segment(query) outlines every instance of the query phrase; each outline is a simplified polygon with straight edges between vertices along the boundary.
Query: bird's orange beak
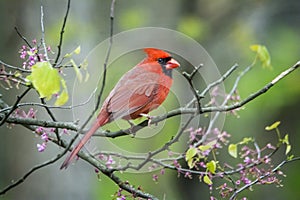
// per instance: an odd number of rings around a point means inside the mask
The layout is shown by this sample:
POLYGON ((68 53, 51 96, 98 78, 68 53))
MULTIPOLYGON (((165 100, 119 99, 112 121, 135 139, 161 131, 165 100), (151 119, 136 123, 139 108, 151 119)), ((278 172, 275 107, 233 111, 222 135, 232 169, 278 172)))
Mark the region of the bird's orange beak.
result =
POLYGON ((168 61, 166 65, 166 69, 172 69, 176 68, 180 66, 179 62, 172 58, 172 59, 168 61))

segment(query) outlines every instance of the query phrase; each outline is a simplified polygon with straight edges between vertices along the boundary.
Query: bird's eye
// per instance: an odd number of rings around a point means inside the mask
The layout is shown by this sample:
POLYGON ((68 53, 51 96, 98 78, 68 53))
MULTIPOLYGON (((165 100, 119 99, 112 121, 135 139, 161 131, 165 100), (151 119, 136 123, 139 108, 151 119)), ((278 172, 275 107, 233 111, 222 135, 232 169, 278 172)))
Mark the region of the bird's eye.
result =
POLYGON ((159 64, 163 64, 164 62, 165 61, 161 58, 160 58, 157 60, 159 64))

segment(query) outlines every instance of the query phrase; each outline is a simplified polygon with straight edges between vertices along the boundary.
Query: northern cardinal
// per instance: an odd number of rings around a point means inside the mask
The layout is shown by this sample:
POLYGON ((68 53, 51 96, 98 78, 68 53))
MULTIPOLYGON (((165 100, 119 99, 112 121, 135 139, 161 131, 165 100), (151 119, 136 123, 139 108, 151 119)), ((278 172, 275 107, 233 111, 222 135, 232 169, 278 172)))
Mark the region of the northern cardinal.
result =
POLYGON ((147 53, 147 57, 128 72, 124 74, 110 93, 104 102, 101 108, 96 120, 90 129, 79 142, 62 164, 61 169, 66 168, 85 144, 96 131, 100 127, 108 123, 121 118, 127 120, 135 119, 147 114, 154 109, 161 105, 166 98, 168 94, 173 81, 172 78, 172 69, 179 67, 180 65, 176 60, 172 58, 170 54, 162 50, 151 48, 147 48, 143 50, 147 53))

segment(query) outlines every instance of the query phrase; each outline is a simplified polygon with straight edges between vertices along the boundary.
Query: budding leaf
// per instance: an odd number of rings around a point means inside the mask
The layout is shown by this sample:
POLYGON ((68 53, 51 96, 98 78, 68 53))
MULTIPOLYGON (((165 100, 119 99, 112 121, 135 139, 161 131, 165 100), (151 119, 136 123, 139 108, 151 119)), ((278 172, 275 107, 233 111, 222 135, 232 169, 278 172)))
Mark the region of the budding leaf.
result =
POLYGON ((68 58, 72 56, 73 55, 68 53, 66 54, 65 54, 64 58, 68 58))
POLYGON ((247 144, 249 142, 253 141, 253 138, 249 137, 244 137, 246 138, 242 138, 244 139, 240 142, 238 143, 241 144, 247 144))
POLYGON ((63 90, 61 94, 60 94, 55 102, 55 105, 58 106, 64 105, 68 100, 69 97, 68 94, 67 90, 63 90))
POLYGON ((285 151, 286 156, 290 151, 291 149, 291 145, 289 143, 286 147, 286 153, 285 151))
POLYGON ((190 147, 186 153, 185 159, 188 163, 189 168, 193 168, 194 164, 193 163, 193 158, 197 153, 197 149, 195 147, 191 147, 191 149, 190 147))
POLYGON ((203 178, 204 183, 206 183, 208 185, 212 185, 213 183, 209 177, 207 176, 209 175, 205 175, 203 178))
POLYGON ((231 156, 235 158, 237 158, 237 145, 235 144, 230 144, 228 147, 228 151, 231 156))
POLYGON ((276 121, 276 122, 269 126, 265 127, 265 130, 270 131, 277 128, 280 124, 281 122, 280 121, 276 121))
POLYGON ((204 145, 200 145, 198 148, 200 149, 198 150, 205 151, 206 151, 213 148, 213 147, 216 143, 218 141, 214 140, 212 141, 211 141, 204 145))
POLYGON ((73 67, 77 77, 80 82, 82 82, 82 80, 83 78, 78 66, 77 65, 73 59, 70 59, 70 61, 73 67))
POLYGON ((215 173, 216 169, 216 162, 213 160, 211 161, 206 164, 207 170, 213 174, 215 173))
POLYGON ((287 161, 291 161, 294 157, 294 155, 291 155, 287 157, 287 161))
POLYGON ((39 92, 40 98, 45 98, 48 100, 50 100, 53 94, 57 94, 60 90, 60 84, 61 78, 57 70, 53 68, 49 62, 38 62, 34 65, 33 65, 31 69, 32 71, 30 75, 26 77, 32 84, 34 88, 39 92))
POLYGON ((291 146, 289 142, 289 138, 287 133, 282 141, 282 143, 286 144, 286 149, 285 153, 286 155, 290 152, 291 148, 291 146))
POLYGON ((74 51, 75 54, 79 54, 81 50, 81 47, 79 45, 74 51))
POLYGON ((186 161, 190 160, 191 159, 196 155, 197 151, 197 149, 193 147, 191 147, 191 149, 190 147, 186 153, 186 158, 185 156, 186 161))
POLYGON ((206 151, 210 149, 212 147, 208 145, 201 145, 197 148, 199 148, 199 150, 204 151, 206 151))
POLYGON ((282 138, 282 143, 287 144, 289 144, 289 138, 287 133, 283 139, 282 138))
POLYGON ((270 55, 267 49, 264 45, 251 45, 250 48, 252 51, 256 52, 259 59, 262 63, 262 65, 263 67, 272 68, 271 64, 271 60, 270 55))

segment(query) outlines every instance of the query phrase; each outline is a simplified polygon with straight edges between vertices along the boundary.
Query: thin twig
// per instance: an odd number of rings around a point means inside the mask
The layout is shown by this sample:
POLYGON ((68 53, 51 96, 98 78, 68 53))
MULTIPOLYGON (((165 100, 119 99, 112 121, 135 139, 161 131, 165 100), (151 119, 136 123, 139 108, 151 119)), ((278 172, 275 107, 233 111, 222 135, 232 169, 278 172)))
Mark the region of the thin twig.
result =
MULTIPOLYGON (((83 106, 87 104, 92 98, 95 92, 95 90, 89 97, 87 100, 81 103, 75 105, 69 106, 53 106, 45 104, 33 102, 30 102, 20 103, 16 105, 19 109, 19 107, 30 106, 35 106, 42 107, 50 109, 68 109, 68 110, 83 106)), ((0 113, 5 112, 8 110, 12 108, 12 106, 6 108, 4 108, 0 110, 0 113)))
POLYGON ((107 70, 107 66, 111 51, 113 43, 113 39, 114 25, 114 12, 115 0, 112 0, 111 4, 110 13, 110 32, 109 45, 106 56, 103 66, 103 76, 102 83, 99 95, 98 96, 95 108, 94 110, 97 111, 100 105, 101 99, 101 97, 105 87, 106 79, 107 70))
POLYGON ((180 130, 175 137, 173 137, 170 141, 166 143, 160 148, 159 148, 152 152, 149 152, 147 159, 145 159, 145 161, 141 163, 137 166, 137 170, 144 166, 148 161, 149 158, 151 158, 159 153, 169 149, 171 145, 179 141, 180 138, 187 128, 188 126, 195 116, 193 115, 192 114, 189 118, 181 128, 180 130))
MULTIPOLYGON (((8 81, 4 81, 6 82, 9 81, 7 80, 11 81, 16 84, 16 88, 18 88, 18 84, 20 84, 24 86, 28 87, 28 85, 25 78, 24 78, 17 73, 8 72, 2 71, 0 74, 0 80, 5 80, 5 79, 8 81)), ((9 82, 7 83, 10 87, 11 86, 9 82)))
POLYGON ((15 27, 15 29, 20 38, 26 43, 29 48, 32 48, 31 44, 29 43, 25 36, 22 35, 19 31, 17 27, 15 27))
POLYGON ((256 92, 251 94, 245 99, 239 102, 232 105, 227 106, 213 107, 209 107, 202 109, 203 113, 206 112, 226 111, 230 111, 241 107, 248 103, 259 96, 265 93, 272 87, 280 80, 285 77, 292 72, 297 69, 300 65, 300 61, 299 60, 296 64, 284 71, 279 75, 275 77, 272 81, 267 84, 261 89, 256 92))
MULTIPOLYGON (((16 26, 15 29, 17 33, 20 37, 27 45, 31 50, 32 48, 32 46, 31 45, 26 38, 26 37, 21 34, 17 28, 16 26)), ((37 56, 38 61, 41 61, 40 55, 39 55, 37 51, 36 51, 35 55, 37 56)))
POLYGON ((57 55, 55 61, 53 65, 55 67, 57 64, 61 54, 62 45, 63 39, 64 31, 66 24, 70 8, 70 6, 71 0, 68 0, 67 5, 66 13, 65 14, 63 23, 60 33, 60 38, 58 46, 58 50, 57 55))
MULTIPOLYGON (((226 80, 232 73, 232 72, 236 70, 238 66, 237 64, 234 64, 230 69, 217 80, 207 85, 207 86, 199 95, 198 93, 199 97, 199 98, 203 98, 207 93, 208 91, 217 85, 220 84, 226 80)), ((195 98, 192 100, 185 106, 186 108, 191 106, 196 100, 196 98, 195 98)))
MULTIPOLYGON (((51 119, 55 122, 57 121, 54 115, 51 110, 47 107, 44 107, 51 119)), ((60 142, 60 137, 58 132, 58 128, 55 129, 55 134, 58 142, 60 142)), ((41 98, 41 103, 45 105, 46 105, 45 99, 43 98, 41 98)))
POLYGON ((42 33, 41 42, 43 46, 44 50, 44 55, 46 59, 46 61, 49 61, 49 59, 46 46, 45 39, 45 35, 44 22, 44 18, 43 5, 40 6, 41 17, 40 21, 41 25, 41 31, 42 33))
POLYGON ((17 105, 22 99, 30 90, 31 89, 30 87, 28 88, 19 96, 17 96, 17 100, 16 101, 10 110, 1 121, 0 124, 0 126, 2 126, 13 112, 17 107, 17 105))
POLYGON ((0 64, 6 67, 11 69, 20 71, 21 72, 27 73, 31 73, 31 70, 28 70, 14 66, 7 64, 0 60, 0 64))
POLYGON ((238 68, 238 64, 234 64, 221 78, 214 82, 209 84, 202 92, 200 95, 200 97, 204 97, 209 90, 221 83, 225 81, 224 80, 228 78, 232 73, 234 71, 238 68))
POLYGON ((286 164, 294 161, 300 160, 300 157, 296 157, 294 158, 289 160, 285 160, 283 161, 279 164, 271 171, 272 173, 266 173, 248 184, 245 185, 234 192, 230 198, 230 200, 234 200, 238 194, 245 190, 245 189, 249 188, 257 183, 261 180, 269 176, 270 176, 277 171, 286 164))
POLYGON ((181 73, 183 74, 183 75, 187 80, 194 95, 196 102, 197 113, 194 114, 199 114, 201 113, 201 109, 200 98, 201 98, 198 93, 198 91, 194 85, 193 82, 193 78, 196 73, 197 71, 198 73, 199 68, 203 66, 202 64, 197 67, 189 74, 186 72, 181 73))
MULTIPOLYGON (((253 62, 252 64, 245 68, 245 70, 243 70, 241 74, 237 77, 235 82, 231 90, 222 103, 221 106, 222 107, 226 106, 226 105, 230 99, 230 98, 234 93, 236 90, 238 86, 239 82, 244 75, 249 71, 251 70, 254 65, 253 62)), ((205 142, 206 139, 209 134, 210 134, 213 127, 219 116, 221 112, 219 111, 218 110, 210 121, 209 125, 205 133, 199 141, 194 144, 192 144, 196 147, 205 142)))
POLYGON ((78 126, 73 122, 59 122, 40 120, 28 118, 20 118, 10 117, 5 121, 8 123, 14 124, 27 125, 38 126, 48 128, 58 128, 65 129, 69 130, 76 131, 78 130, 78 126))
POLYGON ((50 165, 54 163, 62 157, 65 154, 61 153, 54 158, 41 164, 35 166, 26 173, 20 178, 16 181, 15 181, 6 187, 2 190, 0 191, 0 195, 3 195, 10 190, 14 188, 22 183, 32 174, 38 170, 45 167, 50 165))

